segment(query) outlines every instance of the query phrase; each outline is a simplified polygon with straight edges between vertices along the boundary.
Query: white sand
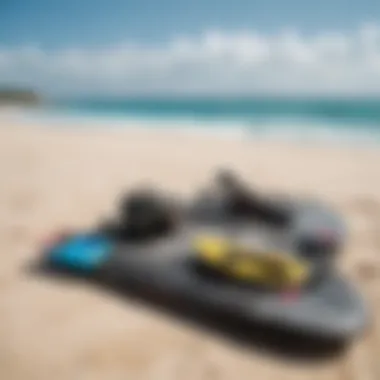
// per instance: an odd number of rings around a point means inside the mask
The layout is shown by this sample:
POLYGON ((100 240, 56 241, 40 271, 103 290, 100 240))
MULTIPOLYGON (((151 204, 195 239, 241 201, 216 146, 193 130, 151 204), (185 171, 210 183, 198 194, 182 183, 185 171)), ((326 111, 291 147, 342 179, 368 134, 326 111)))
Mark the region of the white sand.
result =
POLYGON ((95 287, 40 278, 27 273, 25 267, 37 254, 42 238, 56 228, 89 226, 111 210, 116 196, 122 191, 146 181, 186 195, 197 189, 209 179, 214 168, 227 164, 240 172, 263 190, 274 190, 321 197, 338 208, 348 220, 351 230, 350 240, 341 256, 340 267, 357 283, 376 314, 380 309, 380 150, 262 143, 245 140, 228 141, 207 136, 195 136, 161 132, 128 131, 54 130, 35 126, 21 127, 2 122, 0 129, 0 256, 0 380, 10 380, 163 379, 261 379, 315 379, 380 379, 380 321, 376 322, 366 335, 351 348, 343 358, 317 364, 288 363, 270 355, 266 355, 223 338, 217 334, 189 326, 185 322, 117 297, 111 297, 95 287))

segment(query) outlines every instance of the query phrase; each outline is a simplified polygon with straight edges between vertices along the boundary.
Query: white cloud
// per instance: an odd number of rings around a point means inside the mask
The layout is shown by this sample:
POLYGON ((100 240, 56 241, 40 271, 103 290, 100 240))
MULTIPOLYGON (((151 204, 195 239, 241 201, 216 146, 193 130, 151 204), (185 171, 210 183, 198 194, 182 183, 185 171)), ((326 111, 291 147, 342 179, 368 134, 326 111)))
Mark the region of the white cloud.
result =
POLYGON ((196 37, 178 37, 160 46, 143 45, 130 42, 96 49, 74 48, 55 51, 46 51, 35 45, 9 48, 0 46, 0 83, 22 84, 57 93, 110 93, 119 94, 164 92, 169 93, 246 93, 331 94, 380 94, 380 27, 376 25, 366 25, 352 33, 334 32, 305 36, 294 30, 286 30, 273 36, 268 36, 249 31, 230 33, 211 31, 196 37))

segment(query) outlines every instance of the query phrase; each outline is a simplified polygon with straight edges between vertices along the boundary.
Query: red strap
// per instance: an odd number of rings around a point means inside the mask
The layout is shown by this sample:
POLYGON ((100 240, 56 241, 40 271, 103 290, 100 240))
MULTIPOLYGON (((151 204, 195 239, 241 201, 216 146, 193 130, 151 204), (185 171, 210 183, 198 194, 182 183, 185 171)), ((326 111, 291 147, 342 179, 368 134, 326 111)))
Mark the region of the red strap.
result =
POLYGON ((319 236, 325 241, 334 241, 335 239, 335 234, 330 230, 326 229, 319 231, 319 236))
POLYGON ((296 288, 294 289, 289 289, 285 291, 282 293, 282 297, 283 301, 288 302, 294 302, 299 299, 300 294, 300 290, 296 288))

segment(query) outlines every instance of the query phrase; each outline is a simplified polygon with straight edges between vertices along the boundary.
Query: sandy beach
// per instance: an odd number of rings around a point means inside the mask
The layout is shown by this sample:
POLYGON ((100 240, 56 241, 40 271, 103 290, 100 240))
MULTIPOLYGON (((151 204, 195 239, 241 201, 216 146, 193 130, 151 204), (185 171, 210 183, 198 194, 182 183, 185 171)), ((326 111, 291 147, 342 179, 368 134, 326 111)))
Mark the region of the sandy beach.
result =
POLYGON ((18 125, 2 120, 0 124, 0 240, 1 249, 0 282, 0 379, 9 380, 133 380, 187 380, 279 379, 322 380, 380 380, 380 321, 378 317, 380 308, 380 148, 311 145, 223 138, 161 131, 106 129, 49 128, 42 125, 18 125), (253 185, 264 191, 277 191, 299 196, 319 197, 338 209, 346 219, 350 229, 349 241, 339 258, 339 269, 347 274, 361 290, 372 310, 374 322, 369 331, 341 357, 312 364, 285 360, 239 344, 211 331, 195 327, 147 306, 109 295, 94 287, 35 276, 25 269, 36 258, 44 238, 52 231, 61 228, 86 228, 112 212, 116 197, 122 192, 143 183, 150 183, 185 196, 190 195, 207 182, 215 169, 226 165, 238 171, 253 185))

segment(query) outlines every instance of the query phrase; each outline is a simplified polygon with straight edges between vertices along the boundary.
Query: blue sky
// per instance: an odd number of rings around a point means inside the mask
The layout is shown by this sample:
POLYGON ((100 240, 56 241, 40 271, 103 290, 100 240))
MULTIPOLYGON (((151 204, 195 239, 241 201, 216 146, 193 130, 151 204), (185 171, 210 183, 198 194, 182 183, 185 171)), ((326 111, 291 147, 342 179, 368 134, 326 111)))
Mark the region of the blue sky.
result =
POLYGON ((294 27, 305 33, 313 33, 323 30, 335 30, 346 31, 357 27, 364 22, 374 22, 380 19, 380 0, 375 0, 219 0, 0 0, 0 44, 17 45, 33 42, 46 47, 55 47, 83 45, 90 46, 107 44, 123 40, 127 38, 147 42, 166 40, 175 34, 195 34, 211 28, 227 31, 246 29, 253 29, 266 33, 275 33, 285 27, 294 27))
POLYGON ((100 94, 170 93, 305 94, 380 94, 380 0, 374 0, 217 0, 0 0, 0 85, 28 86, 53 94, 100 94))

